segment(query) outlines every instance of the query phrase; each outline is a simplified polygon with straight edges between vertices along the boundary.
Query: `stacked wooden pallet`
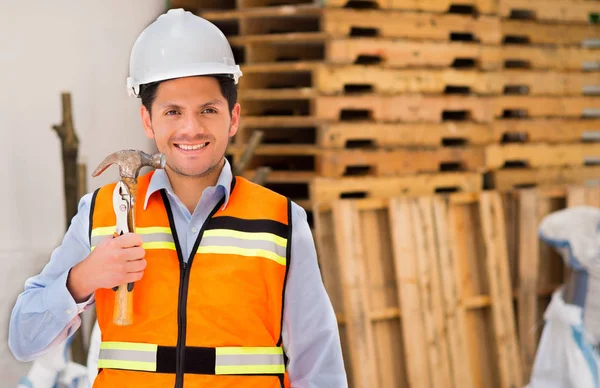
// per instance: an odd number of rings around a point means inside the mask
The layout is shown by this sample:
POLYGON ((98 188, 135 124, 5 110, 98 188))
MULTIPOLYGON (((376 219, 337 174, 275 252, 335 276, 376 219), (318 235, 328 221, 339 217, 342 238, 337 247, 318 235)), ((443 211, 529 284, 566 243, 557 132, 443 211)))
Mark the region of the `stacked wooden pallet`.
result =
POLYGON ((534 65, 530 63, 520 63, 525 69, 503 71, 509 81, 505 88, 505 93, 519 93, 495 112, 505 117, 492 123, 495 127, 500 125, 504 134, 509 135, 520 144, 506 144, 490 146, 486 148, 486 169, 493 171, 490 175, 490 186, 500 189, 538 185, 584 183, 598 178, 600 173, 600 146, 597 142, 600 138, 600 90, 600 27, 597 23, 600 10, 600 3, 595 1, 567 0, 500 0, 498 12, 505 43, 514 47, 535 48, 560 52, 577 52, 581 54, 575 62, 566 67, 554 64, 534 65), (543 28, 549 33, 534 37, 520 31, 516 26, 525 23, 532 28, 543 28), (511 72, 518 77, 510 77, 511 72))
MULTIPOLYGON (((482 173, 514 164, 514 158, 526 153, 544 161, 530 160, 532 167, 574 162, 581 150, 596 152, 600 147, 586 145, 563 148, 498 146, 508 133, 525 132, 530 140, 551 138, 558 141, 595 128, 597 121, 576 122, 583 112, 600 108, 597 100, 580 94, 598 83, 598 73, 583 73, 582 67, 593 68, 599 52, 580 45, 586 38, 600 38, 598 28, 578 22, 597 7, 597 3, 584 1, 551 0, 558 5, 570 4, 565 11, 546 12, 541 0, 521 1, 469 0, 456 5, 450 0, 329 0, 316 2, 309 0, 172 0, 171 7, 185 7, 214 22, 228 37, 244 73, 239 85, 243 112, 241 128, 230 150, 234 160, 255 129, 265 132, 264 145, 257 149, 254 165, 268 165, 274 170, 267 185, 309 207, 309 199, 321 201, 344 198, 433 193, 443 191, 479 191, 482 187, 482 173), (541 17, 560 18, 576 24, 546 23, 505 19, 527 3, 543 9, 541 17), (528 120, 497 120, 515 112, 528 114, 528 120), (528 95, 510 95, 527 90, 528 95), (531 44, 504 44, 513 41, 531 44)), ((491 177, 499 185, 509 185, 504 174, 491 177)))

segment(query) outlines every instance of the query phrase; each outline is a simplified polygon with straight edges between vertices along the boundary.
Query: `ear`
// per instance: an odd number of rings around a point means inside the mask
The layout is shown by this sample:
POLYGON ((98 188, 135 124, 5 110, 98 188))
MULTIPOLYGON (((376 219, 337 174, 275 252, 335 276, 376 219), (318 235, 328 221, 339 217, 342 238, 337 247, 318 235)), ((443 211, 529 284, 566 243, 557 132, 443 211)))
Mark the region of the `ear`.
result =
POLYGON ((151 114, 143 104, 140 109, 140 112, 145 134, 149 139, 154 139, 154 132, 152 128, 151 118, 151 114))
POLYGON ((231 119, 231 123, 229 131, 229 137, 232 137, 237 133, 239 125, 240 117, 241 107, 239 103, 236 103, 233 109, 232 110, 231 119))

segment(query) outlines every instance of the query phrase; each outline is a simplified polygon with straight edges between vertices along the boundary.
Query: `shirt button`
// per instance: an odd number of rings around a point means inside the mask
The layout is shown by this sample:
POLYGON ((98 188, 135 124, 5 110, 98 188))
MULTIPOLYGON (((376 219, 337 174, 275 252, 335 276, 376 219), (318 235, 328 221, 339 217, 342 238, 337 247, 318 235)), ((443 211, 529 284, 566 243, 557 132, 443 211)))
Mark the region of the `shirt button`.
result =
POLYGON ((197 231, 198 231, 196 227, 194 227, 191 229, 192 233, 197 233, 197 231))
POLYGON ((72 314, 72 310, 70 309, 66 309, 65 312, 67 315, 71 315, 72 314))

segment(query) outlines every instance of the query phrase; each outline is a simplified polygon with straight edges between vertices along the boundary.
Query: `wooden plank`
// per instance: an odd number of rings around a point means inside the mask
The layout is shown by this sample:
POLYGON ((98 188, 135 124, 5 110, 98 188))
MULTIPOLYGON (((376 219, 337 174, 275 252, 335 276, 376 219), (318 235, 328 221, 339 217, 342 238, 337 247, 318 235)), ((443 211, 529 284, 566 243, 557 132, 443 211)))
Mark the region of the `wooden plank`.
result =
POLYGON ((458 171, 475 171, 483 169, 484 161, 484 153, 483 148, 445 147, 425 149, 367 150, 323 150, 318 162, 318 170, 323 177, 340 177, 355 168, 365 169, 367 175, 384 176, 389 176, 433 172, 440 172, 447 164, 458 171))
POLYGON ((537 293, 539 268, 540 264, 539 249, 538 226, 539 219, 538 214, 538 196, 535 190, 520 191, 518 195, 519 209, 518 242, 519 272, 518 289, 519 293, 518 306, 518 317, 519 335, 523 360, 523 380, 528 382, 534 362, 537 348, 538 336, 535 331, 538 321, 538 297, 537 293))
POLYGON ((422 123, 412 124, 396 123, 392 124, 382 123, 341 122, 337 123, 325 124, 318 127, 318 145, 324 148, 345 148, 348 144, 366 142, 371 146, 379 148, 384 147, 405 147, 410 146, 433 147, 450 144, 465 145, 483 145, 492 143, 501 138, 494 134, 488 125, 468 122, 448 122, 439 124, 431 123, 422 123))
POLYGON ((599 61, 595 50, 575 47, 538 47, 521 45, 485 46, 476 43, 458 42, 449 42, 445 43, 428 41, 418 42, 413 41, 376 38, 362 38, 360 39, 332 39, 327 42, 326 61, 341 64, 354 64, 362 58, 368 58, 373 62, 395 67, 449 67, 461 60, 466 64, 470 63, 472 67, 486 70, 503 69, 507 63, 513 66, 517 64, 527 68, 536 69, 580 70, 584 67, 594 68, 599 61))
POLYGON ((506 42, 507 37, 516 37, 522 40, 524 39, 524 43, 533 44, 576 45, 580 45, 588 39, 596 39, 600 38, 600 29, 593 25, 554 24, 538 23, 529 21, 507 20, 503 20, 500 27, 502 36, 506 42))
POLYGON ((586 184, 596 184, 600 183, 600 166, 569 166, 567 167, 559 167, 532 169, 506 170, 499 170, 489 173, 489 178, 492 188, 502 191, 506 191, 521 187, 544 186, 551 186, 573 184, 583 185, 586 184))
POLYGON ((307 63, 293 64, 278 63, 271 65, 247 66, 243 68, 245 79, 240 83, 241 95, 245 98, 266 98, 260 95, 273 96, 285 93, 292 98, 299 96, 311 96, 318 92, 322 94, 335 94, 351 92, 355 89, 383 94, 404 93, 444 93, 453 88, 463 88, 459 92, 465 94, 472 93, 486 95, 513 93, 533 95, 581 95, 600 91, 600 73, 533 72, 529 70, 516 70, 485 72, 470 70, 444 69, 401 69, 382 66, 320 64, 307 63), (297 93, 290 96, 289 91, 297 93))
POLYGON ((513 161, 525 162, 527 166, 535 168, 539 167, 560 166, 582 166, 588 163, 600 160, 600 144, 596 143, 590 144, 518 144, 496 145, 489 145, 485 147, 485 167, 492 170, 498 169, 504 166, 506 162, 515 162, 513 161))
MULTIPOLYGON (((339 177, 349 174, 355 169, 360 170, 355 174, 375 176, 389 176, 430 172, 438 172, 449 169, 457 171, 469 171, 484 170, 484 147, 448 147, 395 149, 391 150, 383 149, 349 149, 337 150, 320 149, 310 145, 263 145, 256 148, 252 161, 248 165, 249 171, 262 166, 270 167, 273 175, 280 171, 284 174, 296 172, 308 173, 313 172, 317 175, 328 177, 339 177)), ((227 152, 234 157, 239 157, 244 150, 243 145, 231 145, 227 152)))
POLYGON ((540 97, 518 96, 500 96, 493 97, 494 113, 496 117, 502 117, 505 111, 517 111, 519 116, 540 117, 572 117, 576 118, 587 117, 600 117, 600 99, 592 97, 540 97))
POLYGON ((501 44, 500 24, 497 18, 485 16, 473 17, 468 15, 448 14, 435 14, 404 12, 384 12, 363 10, 359 11, 349 10, 332 9, 324 11, 322 22, 322 30, 332 37, 349 37, 353 31, 359 29, 366 30, 367 36, 375 36, 384 38, 397 37, 416 39, 427 39, 443 41, 451 41, 453 33, 470 34, 473 39, 486 44, 501 44))
POLYGON ((359 112, 360 116, 375 121, 392 122, 396 121, 411 122, 432 122, 437 123, 442 122, 444 111, 451 111, 463 112, 472 120, 476 122, 490 122, 493 118, 493 101, 489 99, 479 98, 472 96, 439 96, 405 95, 389 96, 373 94, 357 96, 320 96, 315 99, 314 111, 317 118, 328 120, 339 120, 345 111, 352 112, 359 112))
POLYGON ((504 17, 509 17, 515 14, 523 14, 537 20, 589 23, 593 14, 599 15, 600 11, 600 4, 594 1, 576 0, 499 0, 499 14, 504 17))
POLYGON ((294 6, 318 3, 314 0, 236 0, 237 8, 244 9, 244 10, 253 8, 262 7, 269 7, 290 6, 294 6))
POLYGON ((338 255, 335 259, 344 261, 338 263, 342 279, 344 308, 347 318, 348 342, 352 350, 350 356, 353 374, 353 380, 357 386, 364 387, 379 386, 375 360, 375 347, 372 327, 365 313, 370 310, 364 259, 364 248, 362 244, 360 225, 356 212, 353 208, 351 203, 339 203, 334 206, 333 215, 337 232, 335 238, 338 255))
POLYGON ((528 142, 561 143, 570 143, 586 141, 595 141, 600 140, 600 120, 596 119, 580 120, 574 119, 570 120, 566 119, 544 119, 522 120, 517 119, 511 120, 495 120, 491 125, 494 141, 500 142, 505 137, 516 139, 519 138, 523 141, 528 142))
MULTIPOLYGON (((367 279, 367 292, 370 299, 369 303, 371 311, 399 307, 396 279, 394 275, 394 264, 390 234, 389 218, 385 210, 362 210, 358 210, 358 221, 361 226, 362 233, 360 239, 369 248, 364 251, 365 270, 367 279)), ((401 323, 398 319, 381 322, 372 322, 376 351, 376 364, 379 386, 406 386, 403 381, 406 374, 404 369, 405 355, 403 347, 401 323)))
POLYGON ((326 203, 337 200, 343 197, 366 198, 387 198, 400 195, 429 195, 437 192, 450 191, 477 192, 482 189, 482 175, 477 173, 460 173, 448 172, 440 174, 425 174, 397 177, 357 177, 336 179, 317 177, 310 183, 310 198, 313 204, 326 203))
POLYGON ((335 312, 338 317, 340 337, 345 368, 349 386, 355 386, 353 364, 350 358, 352 349, 349 343, 347 320, 345 319, 346 311, 344 308, 344 290, 341 279, 338 255, 336 241, 336 236, 339 232, 331 211, 321 212, 313 208, 314 220, 314 225, 313 232, 318 254, 319 267, 326 290, 335 312))
MULTIPOLYGON (((359 3, 365 8, 369 7, 383 9, 397 9, 430 12, 437 12, 441 13, 449 11, 451 6, 456 3, 452 0, 366 0, 362 0, 350 2, 349 0, 324 0, 324 5, 330 7, 345 7, 349 4, 355 4, 359 3)), ((492 14, 497 12, 497 3, 493 0, 461 0, 460 5, 467 6, 471 6, 480 13, 485 14, 492 14)))
POLYGON ((507 88, 517 89, 521 94, 538 95, 583 95, 587 86, 593 86, 600 87, 600 73, 580 73, 532 72, 528 70, 511 70, 499 72, 482 72, 451 69, 439 70, 410 70, 371 66, 330 66, 319 66, 313 73, 313 88, 322 93, 329 94, 343 93, 349 85, 368 86, 372 92, 381 93, 444 93, 450 87, 464 88, 461 92, 486 95, 503 94, 507 88))
POLYGON ((479 207, 486 250, 488 281, 492 303, 492 313, 494 324, 495 345, 498 355, 501 387, 521 387, 523 382, 523 375, 520 352, 517 343, 514 314, 512 304, 510 277, 508 269, 508 261, 506 247, 505 227, 501 199, 497 192, 483 192, 480 197, 479 207))
MULTIPOLYGON (((489 305, 489 295, 485 285, 485 261, 480 259, 484 254, 483 245, 480 239, 480 226, 478 222, 476 197, 474 207, 472 197, 464 202, 456 203, 451 196, 448 217, 448 228, 455 268, 457 289, 457 293, 462 301, 469 299, 478 298, 489 305)), ((465 361, 468 365, 474 387, 497 387, 497 362, 490 351, 492 344, 490 330, 492 323, 486 315, 487 310, 483 311, 465 311, 465 317, 463 322, 466 339, 468 356, 465 361)))
POLYGON ((169 0, 169 8, 174 9, 179 8, 183 8, 187 10, 194 10, 199 8, 212 10, 215 9, 223 10, 232 9, 236 7, 236 0, 169 0))
POLYGON ((440 276, 442 280, 443 296, 443 309, 446 319, 449 347, 451 358, 452 381, 454 387, 473 387, 473 382, 469 366, 469 361, 466 327, 466 314, 465 309, 474 305, 464 298, 459 289, 460 275, 452 247, 453 243, 449 226, 449 200, 438 195, 433 200, 433 206, 437 245, 438 247, 440 276))
POLYGON ((415 231, 416 258, 418 271, 418 282, 421 289, 421 301, 427 340, 425 350, 427 350, 433 386, 438 387, 449 386, 451 382, 448 342, 440 277, 439 260, 435 237, 433 211, 431 198, 418 198, 413 201, 411 212, 415 231))
POLYGON ((423 310, 424 306, 420 297, 421 292, 418 280, 418 264, 415 256, 417 248, 414 241, 416 235, 410 221, 412 217, 410 200, 393 200, 390 204, 390 222, 394 254, 394 261, 401 311, 403 318, 403 338, 410 355, 406 360, 409 385, 413 387, 422 386, 432 386, 432 378, 426 349, 428 344, 423 323, 425 319, 423 310))

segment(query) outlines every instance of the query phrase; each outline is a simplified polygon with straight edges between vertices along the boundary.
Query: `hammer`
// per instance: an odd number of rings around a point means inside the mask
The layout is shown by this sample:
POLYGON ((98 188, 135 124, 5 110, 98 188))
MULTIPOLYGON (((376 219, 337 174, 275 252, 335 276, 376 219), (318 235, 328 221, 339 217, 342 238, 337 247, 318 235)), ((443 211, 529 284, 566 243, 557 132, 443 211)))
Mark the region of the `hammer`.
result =
MULTIPOLYGON (((127 213, 127 226, 130 233, 135 232, 135 203, 137 192, 137 178, 142 167, 164 168, 166 163, 166 159, 164 155, 160 153, 150 155, 138 150, 122 150, 114 153, 106 157, 95 170, 91 176, 96 177, 113 164, 119 165, 120 180, 127 188, 129 192, 130 204, 127 213)), ((113 319, 113 323, 124 326, 133 324, 133 288, 124 283, 118 287, 115 302, 113 319)))

